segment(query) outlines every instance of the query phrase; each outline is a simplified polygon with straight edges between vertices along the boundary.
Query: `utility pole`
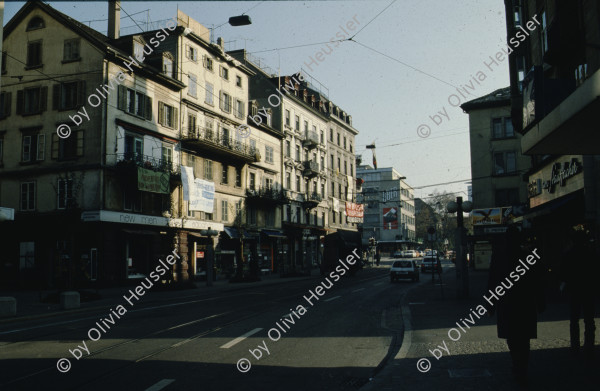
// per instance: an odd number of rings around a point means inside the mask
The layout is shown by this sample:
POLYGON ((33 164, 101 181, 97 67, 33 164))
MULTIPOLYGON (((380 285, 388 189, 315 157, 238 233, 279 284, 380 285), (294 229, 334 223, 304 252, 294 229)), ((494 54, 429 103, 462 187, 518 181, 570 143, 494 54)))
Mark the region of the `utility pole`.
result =
POLYGON ((452 213, 457 212, 457 227, 455 235, 455 242, 456 252, 457 294, 458 298, 465 298, 469 297, 469 290, 468 269, 466 255, 466 233, 464 227, 464 223, 463 212, 470 212, 472 209, 472 204, 469 200, 463 203, 462 197, 457 197, 456 202, 450 202, 447 206, 447 212, 452 213))

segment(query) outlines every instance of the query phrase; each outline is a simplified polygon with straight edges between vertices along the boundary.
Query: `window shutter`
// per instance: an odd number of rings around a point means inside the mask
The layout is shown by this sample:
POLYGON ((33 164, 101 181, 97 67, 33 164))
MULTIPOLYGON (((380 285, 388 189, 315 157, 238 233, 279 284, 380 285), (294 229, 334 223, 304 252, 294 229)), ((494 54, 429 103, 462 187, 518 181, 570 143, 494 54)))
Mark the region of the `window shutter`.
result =
POLYGON ((76 154, 78 157, 83 156, 84 152, 83 148, 84 146, 84 132, 85 131, 81 130, 75 133, 77 138, 76 141, 76 154))
POLYGON ((11 112, 11 92, 5 92, 4 99, 4 107, 2 108, 3 112, 3 117, 5 117, 10 116, 11 112))
POLYGON ((162 125, 164 124, 164 103, 159 101, 158 108, 158 123, 162 125))
POLYGON ((125 111, 126 111, 126 101, 127 89, 124 85, 119 85, 118 88, 118 109, 125 111))
POLYGON ((77 84, 77 107, 82 107, 85 103, 86 96, 85 85, 85 81, 78 81, 77 84))
POLYGON ((152 121, 152 98, 145 96, 145 119, 152 121))
POLYGON ((51 151, 51 159, 58 159, 59 145, 59 138, 57 134, 55 133, 52 134, 51 151))
POLYGON ((174 107, 173 110, 173 128, 176 130, 178 130, 179 121, 178 112, 178 108, 174 107))
POLYGON ((245 105, 243 101, 241 103, 241 107, 240 114, 241 118, 244 118, 245 116, 245 105))
POLYGON ((219 91, 219 105, 220 109, 222 109, 223 111, 224 103, 223 96, 223 92, 221 91, 219 91))
POLYGON ((17 99, 16 110, 16 114, 21 114, 23 113, 24 97, 24 91, 22 90, 18 90, 17 93, 17 99))
POLYGON ((207 59, 206 55, 203 55, 202 58, 202 62, 204 67, 207 68, 207 59))
POLYGON ((42 112, 46 110, 47 109, 48 91, 48 87, 46 86, 42 87, 41 86, 40 99, 40 112, 42 112))
POLYGON ((54 84, 53 86, 52 105, 52 109, 55 110, 59 110, 60 107, 59 102, 60 102, 60 98, 61 84, 54 84))
POLYGON ((36 160, 40 161, 45 159, 45 135, 41 134, 40 133, 37 137, 37 155, 36 160))

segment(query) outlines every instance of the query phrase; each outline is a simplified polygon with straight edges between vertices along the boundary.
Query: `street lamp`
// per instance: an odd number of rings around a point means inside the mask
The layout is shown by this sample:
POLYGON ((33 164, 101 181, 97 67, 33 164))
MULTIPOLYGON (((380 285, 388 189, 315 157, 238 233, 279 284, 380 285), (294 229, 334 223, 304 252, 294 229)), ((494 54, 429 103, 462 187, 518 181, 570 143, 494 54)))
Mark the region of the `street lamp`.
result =
POLYGON ((210 287, 212 286, 213 274, 214 252, 213 247, 212 236, 216 236, 219 232, 215 230, 212 230, 210 226, 207 230, 200 230, 200 234, 208 237, 210 243, 207 248, 207 255, 206 259, 207 269, 206 273, 207 279, 207 286, 210 287))
POLYGON ((464 227, 464 221, 463 212, 470 212, 472 209, 472 203, 468 201, 463 202, 462 197, 457 197, 456 202, 450 201, 447 205, 447 211, 450 213, 457 213, 457 227, 455 239, 455 245, 457 253, 456 269, 457 277, 457 293, 459 298, 465 298, 469 296, 468 268, 467 265, 465 249, 466 245, 466 235, 464 227))

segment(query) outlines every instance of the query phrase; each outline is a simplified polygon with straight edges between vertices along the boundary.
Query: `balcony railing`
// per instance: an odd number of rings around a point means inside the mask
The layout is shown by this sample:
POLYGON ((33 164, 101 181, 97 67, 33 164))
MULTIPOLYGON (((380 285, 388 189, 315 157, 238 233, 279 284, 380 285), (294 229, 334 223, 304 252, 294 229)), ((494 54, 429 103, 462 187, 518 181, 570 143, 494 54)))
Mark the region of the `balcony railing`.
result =
POLYGON ((314 177, 319 175, 319 166, 317 162, 311 160, 309 161, 304 161, 303 164, 304 169, 303 171, 303 175, 310 178, 310 177, 314 177))
POLYGON ((304 196, 303 206, 308 209, 316 207, 323 200, 322 196, 319 193, 313 192, 312 193, 306 194, 304 196))
MULTIPOLYGON (((230 132, 216 131, 210 128, 198 127, 187 129, 182 135, 182 140, 194 147, 205 147, 211 150, 217 151, 234 156, 238 157, 251 162, 260 160, 260 156, 256 148, 249 145, 239 140, 235 140, 233 137, 229 136, 230 132)), ((230 131, 235 133, 235 130, 230 131)))
POLYGON ((135 166, 157 171, 165 172, 176 175, 180 175, 180 166, 172 162, 172 160, 167 160, 146 155, 131 152, 129 153, 117 154, 117 165, 122 165, 135 166))
POLYGON ((319 144, 319 138, 318 134, 314 131, 306 131, 305 134, 305 138, 303 142, 303 146, 308 148, 311 149, 317 147, 319 144))
POLYGON ((279 190, 271 188, 262 187, 258 189, 246 189, 246 200, 254 203, 259 202, 268 204, 272 204, 273 202, 281 204, 290 202, 288 192, 285 190, 279 190))

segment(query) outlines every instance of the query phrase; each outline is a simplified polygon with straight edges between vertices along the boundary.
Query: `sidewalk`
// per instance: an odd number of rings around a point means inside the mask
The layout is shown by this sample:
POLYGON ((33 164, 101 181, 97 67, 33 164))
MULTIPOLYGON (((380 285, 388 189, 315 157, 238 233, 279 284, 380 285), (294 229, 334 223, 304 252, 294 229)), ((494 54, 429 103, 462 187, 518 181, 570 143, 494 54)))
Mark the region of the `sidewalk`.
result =
MULTIPOLYGON (((487 272, 469 271, 470 285, 470 299, 460 299, 456 298, 456 275, 454 267, 450 267, 443 275, 444 299, 438 281, 433 285, 429 274, 421 274, 422 284, 409 291, 402 304, 404 335, 400 351, 370 383, 362 387, 360 391, 406 390, 516 390, 521 389, 544 390, 597 390, 600 383, 600 331, 600 319, 596 316, 596 361, 588 362, 581 357, 571 357, 569 353, 569 332, 568 307, 564 300, 547 301, 547 310, 538 317, 538 338, 531 341, 531 351, 529 372, 530 388, 521 388, 513 381, 510 358, 505 340, 497 338, 496 319, 485 316, 475 320, 475 325, 469 329, 463 326, 464 332, 455 324, 465 317, 469 317, 472 309, 485 302, 483 296, 487 291, 487 272), (422 374, 417 368, 417 361, 423 357, 431 362, 430 370, 422 374), (440 350, 435 352, 440 357, 440 351, 444 355, 438 360, 429 351, 443 345, 444 340, 449 353, 440 350), (451 332, 454 343, 449 337, 448 333, 451 328, 457 329, 459 334, 451 332)), ((583 342, 583 326, 581 336, 583 342)))
MULTIPOLYGON (((57 290, 33 291, 17 291, 13 292, 5 291, 0 291, 0 297, 6 296, 15 297, 17 301, 17 313, 15 317, 0 318, 0 325, 21 321, 43 318, 67 314, 73 314, 114 307, 115 303, 120 304, 124 301, 123 295, 128 294, 129 290, 134 290, 139 282, 129 286, 95 289, 81 289, 87 292, 100 295, 98 299, 80 303, 82 308, 70 310, 61 310, 59 303, 42 303, 39 298, 57 292, 57 290)), ((320 278, 320 272, 316 268, 309 276, 281 278, 279 274, 264 275, 260 276, 261 281, 255 282, 231 283, 225 278, 213 281, 213 287, 207 287, 206 281, 194 281, 196 288, 177 290, 166 290, 162 291, 152 290, 144 294, 143 304, 155 303, 161 301, 183 298, 193 299, 193 296, 199 296, 208 292, 221 293, 249 289, 307 279, 320 278)))

